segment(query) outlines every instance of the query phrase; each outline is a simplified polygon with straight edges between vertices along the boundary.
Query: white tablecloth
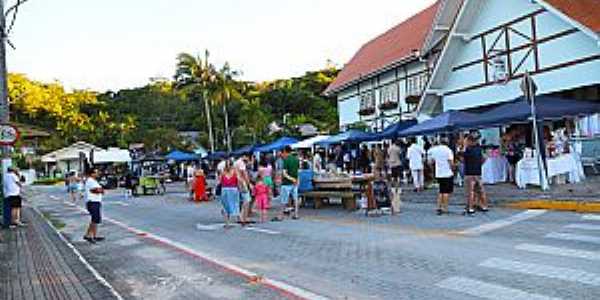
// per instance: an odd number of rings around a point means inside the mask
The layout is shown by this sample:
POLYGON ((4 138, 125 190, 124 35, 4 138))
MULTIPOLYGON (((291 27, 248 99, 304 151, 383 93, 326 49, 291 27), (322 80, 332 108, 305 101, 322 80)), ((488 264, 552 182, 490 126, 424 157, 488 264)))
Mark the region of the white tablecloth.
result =
POLYGON ((508 163, 507 159, 503 156, 499 156, 497 157, 488 157, 484 163, 482 167, 482 180, 484 184, 493 184, 501 182, 506 182, 508 175, 508 163))
MULTIPOLYGON (((583 170, 580 159, 579 161, 574 154, 565 154, 555 158, 547 160, 548 172, 549 179, 555 176, 563 174, 567 175, 568 182, 573 183, 577 183, 584 179, 583 170)), ((516 170, 516 183, 519 188, 525 188, 527 184, 540 185, 538 168, 537 165, 537 160, 534 158, 524 158, 517 163, 516 170)))

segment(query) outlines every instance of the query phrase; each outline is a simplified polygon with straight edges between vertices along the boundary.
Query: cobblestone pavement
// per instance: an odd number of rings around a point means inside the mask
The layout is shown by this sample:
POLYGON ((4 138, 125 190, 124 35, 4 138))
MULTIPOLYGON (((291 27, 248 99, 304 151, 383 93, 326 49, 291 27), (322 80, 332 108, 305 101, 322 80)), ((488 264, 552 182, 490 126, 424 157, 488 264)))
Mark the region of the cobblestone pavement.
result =
MULTIPOLYGON (((66 201, 66 197, 61 197, 35 190, 31 196, 37 207, 50 217, 65 223, 62 233, 78 250, 86 259, 113 287, 124 299, 281 299, 285 296, 278 292, 257 284, 253 281, 191 256, 166 246, 146 239, 110 222, 105 221, 99 230, 99 234, 107 237, 106 241, 92 245, 82 239, 90 218, 82 209, 66 201)), ((148 221, 155 217, 148 215, 148 221)))
POLYGON ((84 299, 88 300, 97 299, 117 299, 116 295, 96 277, 43 219, 30 208, 24 207, 23 216, 28 223, 27 227, 7 230, 2 232, 2 243, 0 243, 0 299, 22 300, 37 299, 43 300, 50 299, 84 299))
MULTIPOLYGON (((118 191, 106 197, 104 208, 106 216, 138 229, 143 230, 248 270, 331 299, 594 299, 600 299, 600 216, 548 211, 523 211, 495 208, 488 213, 468 217, 461 214, 462 199, 453 206, 451 215, 434 216, 432 203, 423 201, 406 202, 399 216, 366 217, 360 213, 348 213, 337 207, 331 207, 317 211, 309 209, 302 210, 302 220, 260 224, 248 229, 236 228, 228 230, 222 229, 219 205, 215 203, 197 205, 186 202, 184 191, 176 186, 170 186, 171 192, 165 196, 135 198, 126 200, 118 191)), ((61 200, 53 200, 45 195, 64 198, 64 192, 46 189, 38 202, 41 207, 59 209, 61 200)), ((154 259, 154 254, 148 253, 148 265, 159 264, 163 258, 154 259)), ((111 225, 106 225, 101 229, 112 239, 111 225)), ((252 294, 242 299, 263 299, 252 294)))

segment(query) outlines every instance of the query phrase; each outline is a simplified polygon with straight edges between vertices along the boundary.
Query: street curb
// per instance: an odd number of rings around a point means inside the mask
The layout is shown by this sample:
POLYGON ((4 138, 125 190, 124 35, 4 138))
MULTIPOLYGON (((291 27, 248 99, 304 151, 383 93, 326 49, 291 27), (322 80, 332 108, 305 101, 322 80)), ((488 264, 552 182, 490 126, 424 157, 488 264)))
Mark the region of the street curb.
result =
POLYGON ((572 200, 529 200, 525 201, 514 202, 498 205, 503 207, 517 209, 542 209, 554 211, 569 211, 581 213, 600 213, 600 202, 592 202, 572 200))
POLYGON ((110 283, 92 266, 76 248, 72 243, 68 241, 52 223, 46 218, 44 216, 38 208, 32 205, 28 207, 30 207, 34 213, 36 213, 54 232, 61 240, 61 241, 67 245, 69 249, 73 251, 73 252, 77 257, 83 264, 102 285, 104 285, 117 300, 123 300, 122 296, 118 293, 110 283))

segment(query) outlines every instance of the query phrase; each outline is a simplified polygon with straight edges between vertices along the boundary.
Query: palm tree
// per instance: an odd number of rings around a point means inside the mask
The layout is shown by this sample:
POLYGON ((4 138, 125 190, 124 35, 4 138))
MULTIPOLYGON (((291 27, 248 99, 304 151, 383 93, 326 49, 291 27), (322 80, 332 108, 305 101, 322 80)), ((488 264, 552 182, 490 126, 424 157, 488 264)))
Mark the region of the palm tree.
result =
POLYGON ((225 141, 228 151, 232 151, 231 140, 231 136, 229 128, 229 119, 227 106, 229 101, 235 99, 240 99, 243 86, 233 78, 238 76, 239 72, 231 70, 230 65, 226 62, 217 74, 217 80, 216 87, 214 91, 214 99, 216 104, 220 104, 223 110, 224 118, 225 141))
POLYGON ((210 96, 215 87, 217 80, 217 73, 215 67, 209 63, 209 53, 206 49, 204 59, 197 55, 196 57, 187 53, 180 53, 177 57, 177 65, 175 79, 179 87, 195 89, 199 88, 202 94, 202 97, 204 104, 208 130, 210 147, 211 151, 215 152, 215 147, 211 114, 211 105, 210 96))

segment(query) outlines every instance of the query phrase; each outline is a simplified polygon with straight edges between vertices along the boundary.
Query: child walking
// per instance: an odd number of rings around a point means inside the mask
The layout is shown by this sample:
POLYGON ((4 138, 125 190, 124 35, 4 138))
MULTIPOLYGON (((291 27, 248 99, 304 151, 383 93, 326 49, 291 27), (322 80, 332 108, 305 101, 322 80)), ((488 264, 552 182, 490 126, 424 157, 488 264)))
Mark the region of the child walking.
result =
POLYGON ((271 196, 271 189, 264 181, 263 175, 259 174, 257 178, 257 181, 254 187, 254 195, 255 199, 256 207, 260 212, 260 223, 265 223, 267 219, 267 211, 271 196))

